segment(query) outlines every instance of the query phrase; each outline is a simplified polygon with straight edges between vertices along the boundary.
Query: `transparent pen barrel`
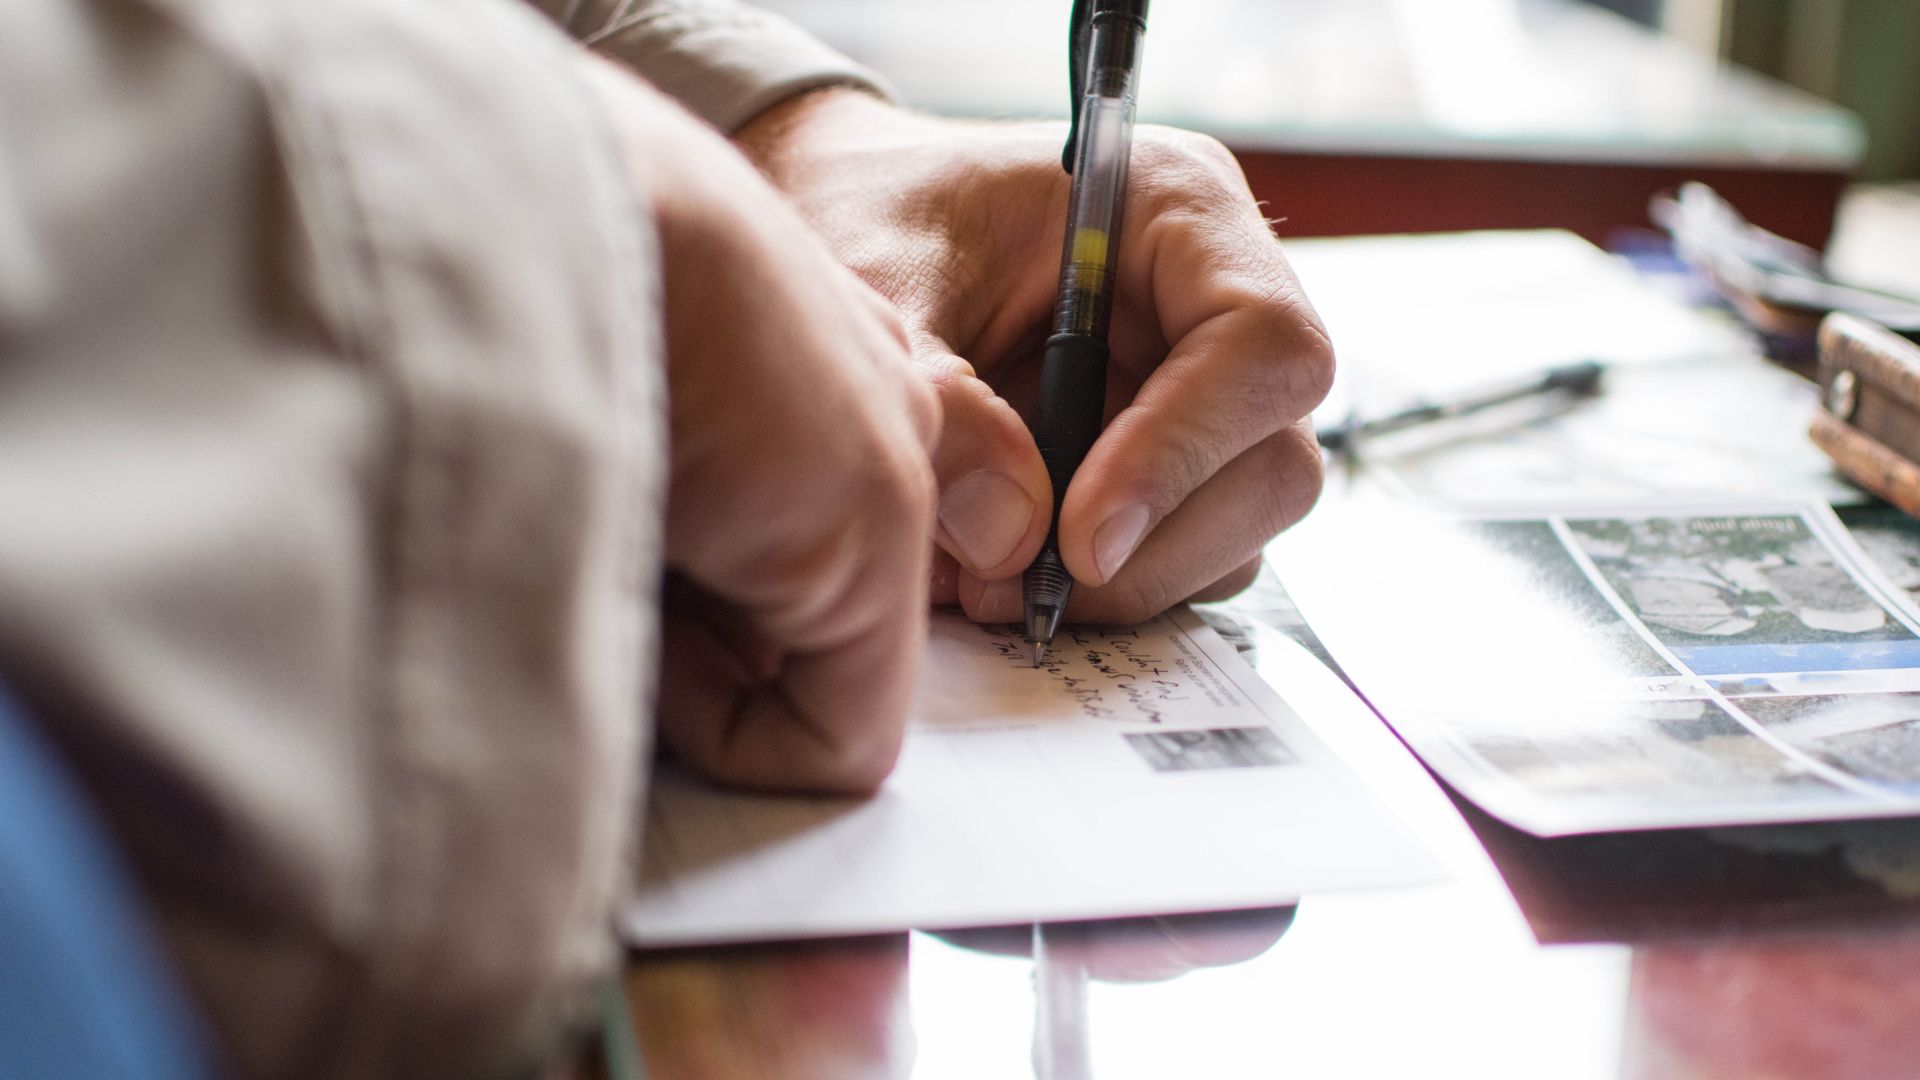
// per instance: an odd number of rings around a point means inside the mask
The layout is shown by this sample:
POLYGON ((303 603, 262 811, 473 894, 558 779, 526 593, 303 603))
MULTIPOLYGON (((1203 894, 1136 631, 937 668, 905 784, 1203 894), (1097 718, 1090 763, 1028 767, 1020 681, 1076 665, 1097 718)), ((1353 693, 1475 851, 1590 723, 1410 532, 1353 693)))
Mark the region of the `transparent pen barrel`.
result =
MULTIPOLYGON (((1100 32, 1096 30, 1095 59, 1090 80, 1091 91, 1082 104, 1061 276, 1062 285, 1054 331, 1105 337, 1112 304, 1113 274, 1122 216, 1134 121, 1133 69, 1100 67, 1100 32)), ((1136 51, 1128 47, 1129 61, 1136 51)))

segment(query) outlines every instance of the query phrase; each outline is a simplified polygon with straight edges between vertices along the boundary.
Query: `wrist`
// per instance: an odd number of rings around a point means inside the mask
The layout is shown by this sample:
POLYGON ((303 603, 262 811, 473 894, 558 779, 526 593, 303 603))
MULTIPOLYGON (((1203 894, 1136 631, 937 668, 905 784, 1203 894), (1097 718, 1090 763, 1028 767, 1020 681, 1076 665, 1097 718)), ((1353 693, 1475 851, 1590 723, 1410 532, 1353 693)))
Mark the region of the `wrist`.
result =
POLYGON ((834 85, 797 94, 766 109, 738 129, 733 140, 743 154, 780 187, 783 177, 791 173, 802 159, 832 146, 841 136, 855 133, 867 136, 893 126, 913 123, 921 118, 858 85, 834 85))

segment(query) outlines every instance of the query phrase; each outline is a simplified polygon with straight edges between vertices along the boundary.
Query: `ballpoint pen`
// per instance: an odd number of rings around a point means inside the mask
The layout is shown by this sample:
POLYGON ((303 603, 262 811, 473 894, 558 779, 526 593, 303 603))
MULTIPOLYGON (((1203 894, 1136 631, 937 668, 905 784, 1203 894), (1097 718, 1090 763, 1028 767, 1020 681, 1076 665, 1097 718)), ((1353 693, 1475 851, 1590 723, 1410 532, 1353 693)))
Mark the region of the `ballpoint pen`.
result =
POLYGON ((1558 392, 1575 397, 1588 397, 1598 392, 1605 366, 1599 361, 1586 360, 1550 368, 1542 372, 1476 388, 1452 398, 1438 401, 1423 401, 1387 416, 1365 419, 1351 418, 1316 433, 1322 449, 1336 455, 1352 454, 1360 441, 1426 424, 1467 416, 1520 400, 1558 392))
POLYGON ((1045 345, 1038 405, 1031 429, 1052 483, 1054 516, 1044 546, 1023 578, 1026 635, 1038 667, 1065 611, 1073 582, 1060 557, 1058 543, 1060 509, 1073 474, 1101 431, 1106 388, 1107 335, 1132 139, 1136 89, 1148 0, 1075 0, 1071 24, 1070 71, 1075 110, 1062 164, 1072 174, 1057 306, 1051 334, 1045 345))

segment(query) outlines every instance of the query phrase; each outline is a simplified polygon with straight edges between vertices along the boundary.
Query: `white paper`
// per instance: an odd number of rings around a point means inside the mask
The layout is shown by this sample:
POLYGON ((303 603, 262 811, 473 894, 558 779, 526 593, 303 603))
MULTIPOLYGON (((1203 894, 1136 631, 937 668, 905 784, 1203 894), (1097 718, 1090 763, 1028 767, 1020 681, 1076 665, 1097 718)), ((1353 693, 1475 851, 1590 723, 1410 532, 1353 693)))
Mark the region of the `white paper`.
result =
POLYGON ((1710 318, 1650 286, 1626 264, 1568 231, 1517 230, 1287 241, 1287 255, 1328 330, 1340 360, 1339 387, 1319 416, 1338 421, 1348 406, 1373 415, 1428 397, 1449 398, 1464 390, 1579 360, 1600 360, 1614 367, 1661 364, 1707 357, 1750 354, 1751 347, 1732 324, 1710 318))
MULTIPOLYGON (((1913 815, 1920 812, 1920 612, 1823 504, 1693 503, 1614 506, 1578 503, 1452 516, 1416 510, 1353 507, 1311 523, 1275 547, 1281 575, 1317 633, 1357 686, 1435 771, 1488 812, 1539 835, 1913 815)), ((1920 545, 1883 527, 1881 562, 1913 570, 1920 545)))
POLYGON ((866 800, 769 797, 717 790, 669 768, 657 774, 651 793, 640 887, 623 920, 629 941, 649 947, 1253 907, 1288 902, 1308 892, 1430 880, 1438 872, 1427 855, 1237 654, 1192 611, 1179 609, 1132 630, 1065 630, 1040 671, 1031 668, 1026 645, 1011 627, 979 627, 954 614, 936 614, 906 744, 898 768, 875 797, 866 800))
POLYGON ((1830 460, 1802 435, 1818 393, 1808 381, 1764 362, 1732 317, 1699 309, 1663 291, 1620 259, 1563 230, 1522 230, 1289 241, 1287 254, 1328 329, 1340 364, 1334 388, 1314 416, 1323 427, 1440 401, 1540 374, 1553 366, 1591 359, 1605 364, 1601 392, 1593 396, 1538 395, 1485 412, 1366 439, 1359 452, 1367 467, 1334 479, 1330 491, 1458 503, 1500 500, 1769 497, 1787 490, 1839 502, 1858 501, 1860 493, 1834 477, 1830 460))

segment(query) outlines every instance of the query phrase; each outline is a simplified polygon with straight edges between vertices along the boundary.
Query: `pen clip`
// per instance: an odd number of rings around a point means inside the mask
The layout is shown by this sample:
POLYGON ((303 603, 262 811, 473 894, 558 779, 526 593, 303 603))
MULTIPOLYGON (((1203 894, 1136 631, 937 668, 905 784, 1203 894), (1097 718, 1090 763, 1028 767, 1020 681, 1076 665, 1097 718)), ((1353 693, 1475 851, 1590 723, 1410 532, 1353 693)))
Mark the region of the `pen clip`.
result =
POLYGON ((1074 0, 1070 17, 1069 46, 1070 126, 1062 156, 1063 170, 1070 174, 1073 172, 1079 134, 1081 100, 1084 95, 1087 63, 1091 37, 1090 0, 1074 0))

